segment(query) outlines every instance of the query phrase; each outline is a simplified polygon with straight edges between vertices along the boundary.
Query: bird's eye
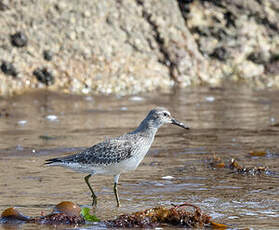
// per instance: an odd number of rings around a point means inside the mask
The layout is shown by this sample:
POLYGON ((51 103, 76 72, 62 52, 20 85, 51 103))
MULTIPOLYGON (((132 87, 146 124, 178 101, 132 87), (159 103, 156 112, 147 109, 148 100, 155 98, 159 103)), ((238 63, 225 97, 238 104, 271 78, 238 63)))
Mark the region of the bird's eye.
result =
POLYGON ((168 115, 165 111, 163 114, 166 118, 168 115))

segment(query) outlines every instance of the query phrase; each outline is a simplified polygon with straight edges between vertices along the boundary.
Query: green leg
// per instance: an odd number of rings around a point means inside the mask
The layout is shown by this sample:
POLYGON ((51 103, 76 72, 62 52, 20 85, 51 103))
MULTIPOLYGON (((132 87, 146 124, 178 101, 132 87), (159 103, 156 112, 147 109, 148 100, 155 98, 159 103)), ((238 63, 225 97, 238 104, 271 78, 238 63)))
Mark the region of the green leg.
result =
POLYGON ((84 179, 89 188, 91 192, 91 196, 93 199, 92 206, 97 206, 97 197, 94 192, 89 182, 89 178, 91 177, 91 174, 90 174, 86 176, 85 177, 84 179))
POLYGON ((120 203, 119 199, 117 186, 120 174, 116 175, 114 177, 114 192, 117 204, 117 207, 120 207, 120 203))
POLYGON ((118 194, 117 183, 114 183, 114 192, 117 204, 117 207, 120 207, 120 203, 118 194))

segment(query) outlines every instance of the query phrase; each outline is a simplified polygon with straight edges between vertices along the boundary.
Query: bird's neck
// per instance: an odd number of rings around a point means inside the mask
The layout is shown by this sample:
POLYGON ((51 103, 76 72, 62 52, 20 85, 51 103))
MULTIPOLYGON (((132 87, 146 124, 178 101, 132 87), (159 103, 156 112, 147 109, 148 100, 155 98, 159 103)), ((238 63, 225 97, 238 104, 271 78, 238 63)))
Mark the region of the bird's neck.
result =
POLYGON ((132 132, 133 133, 143 133, 148 136, 150 137, 154 137, 157 131, 158 131, 158 127, 154 126, 154 124, 153 124, 149 121, 145 119, 146 120, 143 120, 137 128, 137 129, 132 132))

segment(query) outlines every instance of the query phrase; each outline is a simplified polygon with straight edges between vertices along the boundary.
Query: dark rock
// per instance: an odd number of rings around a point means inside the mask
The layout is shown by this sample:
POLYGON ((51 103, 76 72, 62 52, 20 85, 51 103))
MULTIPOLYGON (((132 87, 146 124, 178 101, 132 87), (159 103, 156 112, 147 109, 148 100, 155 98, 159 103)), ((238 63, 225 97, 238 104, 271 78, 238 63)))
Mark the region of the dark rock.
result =
POLYGON ((3 117, 1 116, 5 117, 9 117, 10 115, 10 114, 5 108, 1 110, 0 113, 0 117, 3 117))
POLYGON ((53 53, 49 50, 44 50, 43 52, 43 56, 45 60, 50 61, 51 61, 53 57, 53 53))
POLYGON ((228 36, 227 32, 226 32, 225 28, 223 29, 224 28, 209 27, 209 31, 210 31, 212 36, 216 38, 220 41, 221 40, 225 40, 228 36))
POLYGON ((17 72, 13 64, 5 61, 3 61, 1 65, 1 69, 3 72, 4 73, 7 75, 12 75, 10 76, 16 77, 18 73, 17 72))
POLYGON ((224 7, 222 3, 222 0, 201 0, 202 3, 209 2, 211 4, 215 5, 219 7, 224 7))
POLYGON ((224 17, 226 21, 226 27, 230 27, 231 26, 236 27, 235 23, 236 17, 229 11, 227 11, 224 15, 224 17))
POLYGON ((178 3, 181 4, 188 4, 193 2, 195 0, 178 0, 178 3))
POLYGON ((279 54, 273 54, 270 58, 269 62, 273 63, 274 62, 278 62, 279 60, 279 54))
POLYGON ((191 27, 191 32, 194 33, 196 33, 202 37, 206 37, 210 36, 210 32, 208 28, 209 27, 202 27, 196 26, 192 28, 191 27))
POLYGON ((4 4, 2 0, 0 0, 0 11, 4 11, 8 9, 10 8, 8 6, 4 4))
POLYGON ((22 32, 16 32, 16 33, 10 36, 12 45, 18 47, 23 47, 27 45, 28 41, 28 39, 26 35, 22 32))
POLYGON ((279 54, 277 55, 273 55, 270 59, 270 60, 265 66, 265 72, 269 74, 276 75, 278 75, 279 73, 279 54))
POLYGON ((253 52, 249 54, 247 58, 249 60, 257 64, 264 64, 268 62, 264 56, 261 52, 253 52))
POLYGON ((44 135, 40 135, 39 137, 40 139, 48 141, 49 140, 54 140, 58 138, 54 136, 44 135))
POLYGON ((178 4, 181 12, 184 19, 185 20, 187 20, 187 14, 190 13, 190 9, 189 4, 190 4, 194 1, 192 0, 178 0, 178 4))
POLYGON ((54 77, 50 71, 46 68, 41 68, 43 69, 38 68, 34 70, 33 75, 35 75, 37 79, 37 80, 47 85, 48 86, 52 84, 54 84, 54 77))
POLYGON ((213 52, 209 55, 212 57, 217 59, 221 61, 225 61, 228 57, 228 54, 225 48, 223 47, 219 47, 215 48, 213 52))

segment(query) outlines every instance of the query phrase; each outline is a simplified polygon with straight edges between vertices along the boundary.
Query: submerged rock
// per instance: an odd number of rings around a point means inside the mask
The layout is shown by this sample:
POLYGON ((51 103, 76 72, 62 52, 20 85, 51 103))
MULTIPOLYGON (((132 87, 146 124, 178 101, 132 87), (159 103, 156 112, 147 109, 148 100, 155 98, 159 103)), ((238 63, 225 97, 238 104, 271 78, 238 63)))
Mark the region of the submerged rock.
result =
POLYGON ((22 215, 19 211, 12 207, 13 208, 9 208, 3 211, 1 215, 0 223, 10 223, 25 222, 29 221, 32 218, 22 215))
POLYGON ((61 224, 74 225, 85 224, 85 221, 83 217, 80 213, 81 210, 79 206, 69 201, 64 201, 55 206, 53 212, 47 215, 43 216, 33 217, 29 217, 25 216, 19 212, 19 211, 14 208, 9 208, 3 211, 1 215, 0 223, 4 224, 6 223, 11 224, 15 224, 24 222, 27 223, 45 224, 54 225, 61 224))
POLYGON ((69 216, 79 216, 81 212, 81 208, 77 205, 72 202, 68 201, 63 201, 56 205, 54 209, 53 208, 53 213, 63 213, 69 216))
POLYGON ((3 117, 1 116, 5 117, 9 117, 11 115, 7 110, 6 108, 2 108, 0 111, 0 117, 3 117))

